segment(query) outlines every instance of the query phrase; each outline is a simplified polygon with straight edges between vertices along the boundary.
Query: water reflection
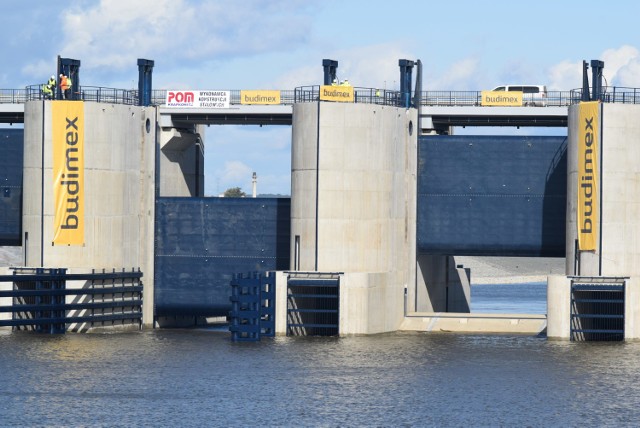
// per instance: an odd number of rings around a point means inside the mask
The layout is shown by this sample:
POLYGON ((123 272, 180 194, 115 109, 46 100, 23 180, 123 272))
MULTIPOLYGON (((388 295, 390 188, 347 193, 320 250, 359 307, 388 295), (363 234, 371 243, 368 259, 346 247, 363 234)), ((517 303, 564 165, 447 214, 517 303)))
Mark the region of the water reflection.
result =
POLYGON ((248 426, 353 425, 482 426, 632 425, 640 416, 634 399, 640 392, 640 345, 636 343, 605 344, 557 342, 529 336, 493 336, 426 333, 399 333, 362 337, 334 338, 277 338, 256 343, 233 343, 226 333, 186 330, 94 335, 69 334, 55 337, 19 333, 0 335, 0 390, 2 425, 41 426, 248 426))
POLYGON ((530 283, 498 284, 476 284, 471 287, 471 312, 476 313, 513 313, 536 314, 546 314, 546 303, 547 286, 546 282, 534 282, 530 283))

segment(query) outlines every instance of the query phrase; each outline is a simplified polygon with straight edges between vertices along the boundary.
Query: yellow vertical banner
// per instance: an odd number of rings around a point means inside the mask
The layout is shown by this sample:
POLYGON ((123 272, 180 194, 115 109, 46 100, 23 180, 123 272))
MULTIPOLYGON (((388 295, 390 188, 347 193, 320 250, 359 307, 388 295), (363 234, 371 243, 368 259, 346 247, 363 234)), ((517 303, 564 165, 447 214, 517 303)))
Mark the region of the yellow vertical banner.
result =
POLYGON ((578 189, 577 214, 578 250, 591 251, 596 250, 596 241, 599 231, 599 191, 598 187, 599 175, 599 158, 600 132, 599 119, 600 104, 597 100, 592 102, 581 102, 579 106, 578 161, 578 189))
POLYGON ((84 239, 84 103, 77 101, 52 101, 52 108, 53 191, 54 199, 54 223, 53 244, 58 245, 84 245, 84 239))

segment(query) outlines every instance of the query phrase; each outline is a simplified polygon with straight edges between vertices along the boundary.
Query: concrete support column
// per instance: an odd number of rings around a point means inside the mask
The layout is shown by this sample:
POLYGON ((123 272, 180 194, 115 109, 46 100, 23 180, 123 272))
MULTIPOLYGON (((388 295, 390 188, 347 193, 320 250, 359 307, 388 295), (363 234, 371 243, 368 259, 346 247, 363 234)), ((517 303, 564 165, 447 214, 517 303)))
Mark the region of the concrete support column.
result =
POLYGON ((24 162, 23 169, 23 231, 28 233, 29 240, 24 242, 26 258, 25 265, 31 267, 95 269, 97 271, 128 270, 140 268, 143 274, 144 293, 143 321, 146 326, 152 326, 153 314, 154 187, 155 180, 156 108, 105 104, 77 101, 77 105, 83 109, 84 120, 81 130, 84 142, 83 198, 84 218, 84 233, 80 245, 53 245, 55 211, 53 165, 53 111, 62 101, 41 102, 26 102, 25 107, 24 162))
POLYGON ((571 316, 571 281, 569 277, 565 276, 549 276, 547 282, 547 336, 549 339, 570 340, 571 316))
POLYGON ((160 141, 160 196, 185 196, 200 197, 204 196, 204 127, 196 126, 191 129, 161 128, 160 141))
POLYGON ((625 319, 624 328, 625 332, 624 336, 625 340, 636 340, 640 339, 640 277, 636 277, 628 278, 625 282, 625 319))
POLYGON ((365 104, 320 102, 294 104, 292 138, 291 266, 303 271, 344 272, 345 283, 340 286, 346 300, 341 305, 340 334, 368 334, 396 330, 402 321, 404 305, 404 288, 413 289, 415 284, 417 160, 417 110, 365 104))
POLYGON ((578 163, 578 136, 580 128, 583 124, 579 123, 579 105, 570 105, 568 118, 567 175, 566 270, 567 275, 632 277, 640 275, 640 248, 633 237, 640 236, 640 172, 640 145, 636 143, 640 138, 640 105, 603 103, 600 121, 601 135, 598 171, 598 177, 594 178, 599 185, 597 209, 600 217, 597 247, 595 251, 581 251, 576 258, 577 220, 577 199, 579 190, 578 163))
POLYGON ((287 310, 288 306, 287 297, 287 280, 288 274, 285 272, 279 271, 275 272, 276 278, 275 289, 276 293, 275 300, 275 327, 276 335, 286 335, 287 331, 287 310))

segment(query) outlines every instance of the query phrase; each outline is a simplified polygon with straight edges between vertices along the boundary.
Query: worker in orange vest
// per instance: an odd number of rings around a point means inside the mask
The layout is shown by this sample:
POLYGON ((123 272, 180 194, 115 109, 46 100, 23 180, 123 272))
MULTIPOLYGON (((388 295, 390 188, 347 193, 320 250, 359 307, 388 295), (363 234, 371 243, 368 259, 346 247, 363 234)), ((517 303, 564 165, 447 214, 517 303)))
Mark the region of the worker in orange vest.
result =
POLYGON ((66 75, 62 74, 60 74, 60 87, 62 95, 62 99, 68 99, 69 97, 70 82, 66 75))

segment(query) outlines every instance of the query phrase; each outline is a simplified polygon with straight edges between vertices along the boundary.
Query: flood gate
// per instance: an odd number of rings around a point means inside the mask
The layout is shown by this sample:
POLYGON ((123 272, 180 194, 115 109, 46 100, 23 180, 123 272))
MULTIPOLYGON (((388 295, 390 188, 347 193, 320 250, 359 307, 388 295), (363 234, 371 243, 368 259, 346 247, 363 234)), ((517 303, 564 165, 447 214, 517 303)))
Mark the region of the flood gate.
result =
POLYGON ((287 278, 287 336, 338 336, 339 332, 340 273, 298 272, 290 272, 287 278))
POLYGON ((22 207, 23 141, 24 129, 0 129, 0 182, 0 246, 21 246, 22 207))
POLYGON ((566 137, 502 136, 444 136, 419 136, 418 143, 417 236, 418 253, 437 254, 491 256, 565 257, 565 237, 567 178, 566 137))
POLYGON ((610 278, 596 277, 592 278, 582 277, 576 277, 571 280, 571 323, 570 340, 575 341, 624 341, 625 291, 625 279, 616 277, 610 278))
POLYGON ((155 298, 155 317, 181 316, 202 317, 214 317, 227 316, 231 309, 229 284, 238 273, 284 270, 289 269, 290 239, 290 198, 246 198, 212 197, 200 198, 178 197, 161 197, 156 203, 155 298))

